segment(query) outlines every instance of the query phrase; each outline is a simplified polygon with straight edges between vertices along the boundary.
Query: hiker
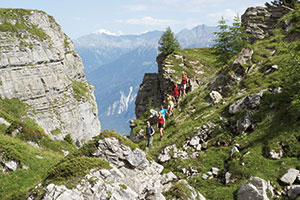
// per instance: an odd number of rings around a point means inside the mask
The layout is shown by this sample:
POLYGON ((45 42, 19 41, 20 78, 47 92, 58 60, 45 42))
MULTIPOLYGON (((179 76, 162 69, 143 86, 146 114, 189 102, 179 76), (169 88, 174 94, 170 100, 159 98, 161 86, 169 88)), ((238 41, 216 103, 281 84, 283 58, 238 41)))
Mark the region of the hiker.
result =
POLYGON ((160 110, 159 108, 158 113, 161 113, 164 118, 166 118, 167 110, 163 108, 165 107, 162 105, 161 104, 160 110))
POLYGON ((173 93, 174 99, 175 97, 176 107, 178 106, 180 91, 179 93, 180 90, 176 82, 174 84, 173 93))
POLYGON ((186 74, 182 73, 182 83, 181 81, 182 87, 183 97, 186 96, 186 90, 188 86, 188 79, 186 74))
POLYGON ((151 125, 149 121, 147 121, 146 124, 147 125, 146 128, 146 135, 143 137, 147 138, 146 148, 147 147, 151 146, 149 147, 152 148, 153 146, 153 135, 155 134, 155 130, 154 129, 151 125))
POLYGON ((157 114, 158 120, 158 125, 157 125, 160 132, 160 142, 162 140, 163 134, 164 125, 165 119, 161 113, 159 113, 157 114))
POLYGON ((168 94, 167 95, 168 109, 167 114, 168 112, 169 116, 173 115, 174 114, 173 111, 175 99, 172 95, 168 94))

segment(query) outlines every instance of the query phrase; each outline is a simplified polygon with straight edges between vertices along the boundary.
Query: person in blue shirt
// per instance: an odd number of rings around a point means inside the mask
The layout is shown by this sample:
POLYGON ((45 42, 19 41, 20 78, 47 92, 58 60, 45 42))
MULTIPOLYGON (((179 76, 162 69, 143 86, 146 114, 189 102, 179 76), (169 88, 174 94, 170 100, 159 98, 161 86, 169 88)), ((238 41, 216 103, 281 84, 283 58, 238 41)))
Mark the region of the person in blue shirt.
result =
POLYGON ((163 108, 165 107, 162 105, 161 104, 160 110, 159 108, 158 113, 161 113, 164 118, 166 119, 167 110, 163 108))

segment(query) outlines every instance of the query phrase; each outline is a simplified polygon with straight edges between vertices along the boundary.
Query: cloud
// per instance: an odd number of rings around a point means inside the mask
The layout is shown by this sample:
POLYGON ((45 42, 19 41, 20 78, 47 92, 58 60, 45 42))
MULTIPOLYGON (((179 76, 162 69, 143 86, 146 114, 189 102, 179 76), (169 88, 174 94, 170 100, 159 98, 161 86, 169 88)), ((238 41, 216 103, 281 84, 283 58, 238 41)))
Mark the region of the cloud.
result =
POLYGON ((162 19, 154 18, 150 16, 144 16, 146 17, 138 18, 116 20, 115 22, 120 23, 124 23, 132 25, 138 25, 155 26, 164 27, 170 25, 172 25, 178 23, 174 20, 166 19, 162 19))
POLYGON ((206 7, 212 5, 210 4, 215 4, 221 1, 227 1, 225 0, 213 0, 215 1, 207 0, 136 0, 139 4, 148 5, 148 9, 147 10, 151 9, 153 11, 177 11, 189 13, 194 12, 198 12, 203 11, 206 7))
POLYGON ((148 7, 144 5, 125 5, 124 8, 130 11, 145 11, 149 10, 149 7, 148 7))
POLYGON ((220 12, 215 13, 211 13, 207 14, 207 18, 214 21, 218 21, 222 18, 220 17, 224 17, 227 20, 232 21, 235 16, 237 16, 238 13, 237 12, 232 10, 233 9, 226 9, 220 12))

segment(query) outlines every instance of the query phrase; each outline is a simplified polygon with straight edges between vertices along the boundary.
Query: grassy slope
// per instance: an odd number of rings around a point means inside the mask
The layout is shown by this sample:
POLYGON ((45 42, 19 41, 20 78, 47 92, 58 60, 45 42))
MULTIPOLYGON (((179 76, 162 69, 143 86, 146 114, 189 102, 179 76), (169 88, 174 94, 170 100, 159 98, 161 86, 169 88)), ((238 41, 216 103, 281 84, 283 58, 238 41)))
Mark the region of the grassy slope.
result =
POLYGON ((62 150, 67 150, 73 153, 76 149, 74 145, 64 141, 54 141, 50 139, 38 125, 34 123, 31 119, 24 117, 30 108, 28 106, 17 99, 7 99, 1 100, 0 98, 0 117, 5 119, 12 124, 10 127, 4 125, 0 125, 0 152, 5 160, 13 160, 19 163, 21 169, 7 174, 0 174, 0 199, 12 199, 16 198, 23 199, 27 191, 39 183, 46 178, 50 169, 63 158, 62 150), (10 133, 17 128, 22 128, 22 130, 18 133, 16 137, 11 137, 10 133), (43 148, 38 149, 26 143, 26 141, 33 141, 43 148), (23 166, 28 166, 29 170, 22 169, 23 166), (40 159, 35 156, 40 156, 44 159, 40 159))
POLYGON ((17 158, 16 160, 23 166, 27 166, 30 168, 28 170, 22 169, 12 172, 8 174, 0 174, 0 199, 24 199, 24 196, 26 196, 27 191, 31 189, 40 182, 47 177, 48 170, 49 170, 64 156, 60 153, 55 152, 48 150, 40 150, 35 148, 23 141, 17 138, 13 138, 9 136, 0 133, 0 152, 9 152, 5 154, 10 154, 11 157, 17 158), (37 155, 43 157, 43 159, 39 159, 36 157, 37 155))
MULTIPOLYGON (((194 127, 200 127, 210 121, 223 126, 222 130, 215 130, 208 145, 208 149, 200 153, 200 157, 194 160, 190 159, 186 160, 173 159, 165 164, 165 172, 174 171, 178 177, 185 178, 180 169, 190 166, 198 170, 200 175, 187 180, 195 187, 208 199, 235 199, 238 188, 251 176, 257 176, 271 181, 276 188, 281 189, 278 180, 289 168, 300 168, 298 159, 300 147, 299 141, 300 137, 299 126, 299 92, 300 87, 299 80, 299 67, 292 55, 296 55, 300 45, 300 41, 284 42, 284 38, 288 35, 299 32, 298 11, 290 14, 286 18, 292 19, 295 24, 293 29, 287 34, 279 29, 275 30, 273 35, 265 40, 257 42, 250 47, 254 50, 253 60, 246 67, 256 64, 258 70, 246 75, 241 83, 232 89, 232 95, 225 99, 225 105, 221 104, 212 105, 206 102, 208 91, 205 86, 189 94, 185 99, 181 100, 180 106, 173 117, 167 123, 163 141, 159 142, 157 133, 154 139, 154 148, 147 153, 155 159, 166 145, 175 144, 180 148, 184 144, 186 139, 196 134, 194 127), (234 134, 220 119, 220 115, 234 125, 237 117, 230 116, 228 112, 229 105, 239 98, 236 93, 242 89, 246 89, 242 96, 265 89, 273 89, 281 86, 283 93, 275 94, 269 91, 264 93, 259 109, 254 112, 256 127, 253 132, 242 135, 234 134), (201 175, 214 167, 218 167, 223 171, 225 163, 228 167, 229 171, 237 181, 226 186, 218 179, 202 180, 201 175), (284 157, 279 160, 273 160, 267 157, 266 152, 283 149, 284 157), (241 151, 233 160, 229 159, 231 149, 235 143, 240 144, 241 151), (279 70, 268 75, 264 74, 266 67, 278 64, 279 70), (270 56, 272 50, 276 50, 275 56, 270 56), (274 108, 269 107, 274 102, 274 108), (194 109, 193 113, 189 112, 194 109)), ((204 76, 210 76, 218 69, 223 72, 226 66, 221 69, 218 63, 214 62, 213 57, 209 49, 194 49, 175 52, 195 61, 195 57, 207 66, 205 58, 209 60, 204 76)), ((140 147, 144 148, 145 142, 140 142, 140 147)), ((243 111, 235 115, 243 116, 243 111)))

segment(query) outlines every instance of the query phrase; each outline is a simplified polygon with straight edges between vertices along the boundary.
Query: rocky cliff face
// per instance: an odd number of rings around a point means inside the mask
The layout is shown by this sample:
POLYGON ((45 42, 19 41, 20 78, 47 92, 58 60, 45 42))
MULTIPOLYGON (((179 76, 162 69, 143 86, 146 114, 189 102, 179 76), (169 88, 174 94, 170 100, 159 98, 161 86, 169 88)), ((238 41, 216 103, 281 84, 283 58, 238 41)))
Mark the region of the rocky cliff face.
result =
POLYGON ((93 93, 94 88, 86 80, 83 70, 81 59, 75 51, 73 44, 69 38, 63 33, 59 25, 55 22, 53 18, 41 11, 35 11, 19 9, 0 9, 0 94, 1 98, 18 98, 30 105, 32 112, 28 114, 53 138, 59 139, 63 139, 65 135, 70 134, 75 141, 79 144, 90 139, 100 131, 100 123, 97 116, 97 107, 93 93))
POLYGON ((188 58, 184 57, 191 52, 196 52, 199 50, 193 49, 190 50, 185 50, 177 52, 169 56, 165 59, 159 56, 157 57, 158 69, 158 73, 146 74, 145 73, 143 82, 140 87, 135 103, 136 107, 135 109, 135 113, 138 119, 147 109, 149 105, 149 102, 152 107, 158 107, 162 104, 166 97, 168 93, 173 94, 174 83, 178 83, 178 86, 181 82, 181 74, 184 73, 188 75, 190 87, 186 90, 192 91, 202 85, 205 79, 203 79, 203 74, 206 73, 206 67, 202 63, 200 58, 188 58))
POLYGON ((248 39, 251 43, 257 40, 261 40, 265 38, 267 34, 271 32, 276 26, 279 19, 283 16, 290 11, 290 9, 286 7, 267 8, 265 7, 249 7, 242 16, 242 23, 245 27, 246 29, 246 33, 249 35, 248 39))

